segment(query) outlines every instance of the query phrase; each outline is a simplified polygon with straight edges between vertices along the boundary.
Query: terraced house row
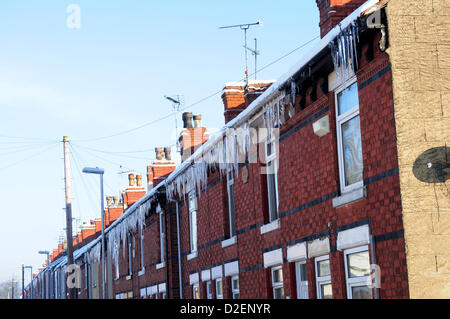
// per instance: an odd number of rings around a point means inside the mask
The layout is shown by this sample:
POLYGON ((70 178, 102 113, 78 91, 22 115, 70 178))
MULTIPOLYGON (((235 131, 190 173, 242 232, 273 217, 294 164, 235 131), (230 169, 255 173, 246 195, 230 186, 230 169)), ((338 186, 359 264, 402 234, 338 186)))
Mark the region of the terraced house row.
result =
MULTIPOLYGON (((450 104, 450 49, 449 26, 450 2, 443 0, 316 0, 320 13, 321 41, 277 81, 227 82, 223 91, 225 126, 219 134, 210 136, 198 115, 183 113, 184 128, 179 140, 182 151, 182 162, 177 168, 171 157, 170 148, 157 148, 157 161, 147 167, 147 185, 143 185, 142 176, 129 175, 129 184, 121 199, 109 198, 105 214, 106 270, 102 270, 101 239, 97 220, 85 225, 74 241, 74 259, 79 268, 77 298, 206 298, 210 299, 245 298, 450 298, 449 241, 450 203, 447 182, 449 178, 450 104)), ((52 253, 51 263, 41 270, 27 288, 27 296, 37 298, 67 298, 67 259, 62 245, 52 253)))

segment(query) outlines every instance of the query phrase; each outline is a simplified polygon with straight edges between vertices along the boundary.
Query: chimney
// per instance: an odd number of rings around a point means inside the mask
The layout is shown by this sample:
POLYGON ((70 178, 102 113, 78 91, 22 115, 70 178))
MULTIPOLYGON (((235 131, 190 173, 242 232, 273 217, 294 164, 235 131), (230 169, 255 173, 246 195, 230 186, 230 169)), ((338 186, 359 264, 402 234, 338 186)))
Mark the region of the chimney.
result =
POLYGON ((111 204, 105 210, 105 228, 107 227, 120 217, 123 213, 123 206, 119 204, 118 197, 119 196, 111 196, 111 204))
POLYGON ((224 106, 224 111, 225 123, 227 123, 233 119, 246 108, 260 95, 271 85, 276 81, 269 80, 267 81, 261 80, 250 80, 247 88, 245 82, 230 82, 225 84, 223 91, 222 98, 224 106))
POLYGON ((320 12, 320 20, 319 25, 321 32, 321 36, 322 38, 333 28, 346 17, 364 3, 367 1, 365 0, 316 0, 317 5, 320 12))
POLYGON ((148 166, 147 169, 148 191, 149 190, 156 186, 169 176, 168 175, 174 171, 176 167, 175 163, 171 159, 171 148, 169 147, 162 148, 162 147, 155 148, 156 157, 156 161, 153 162, 153 164, 148 166))
POLYGON ((183 121, 184 123, 183 130, 179 138, 181 149, 181 158, 182 162, 188 158, 203 144, 209 139, 209 134, 206 128, 202 127, 201 120, 202 119, 201 115, 194 115, 194 127, 192 124, 192 113, 186 112, 183 115, 183 121))
POLYGON ((123 201, 125 209, 132 205, 136 202, 143 196, 144 196, 146 192, 145 188, 142 185, 142 175, 137 175, 136 177, 133 173, 129 173, 129 186, 122 194, 123 201))

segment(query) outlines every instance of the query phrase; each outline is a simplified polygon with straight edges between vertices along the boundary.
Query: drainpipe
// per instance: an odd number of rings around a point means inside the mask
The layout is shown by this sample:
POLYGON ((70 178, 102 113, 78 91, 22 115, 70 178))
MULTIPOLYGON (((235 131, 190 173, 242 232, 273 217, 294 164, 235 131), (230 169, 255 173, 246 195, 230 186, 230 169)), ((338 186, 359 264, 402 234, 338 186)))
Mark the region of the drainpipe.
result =
POLYGON ((167 198, 168 200, 172 202, 176 203, 176 208, 177 228, 177 241, 178 249, 179 277, 179 287, 180 299, 183 299, 183 295, 182 276, 182 267, 181 263, 182 263, 181 257, 181 253, 180 234, 180 228, 179 209, 179 204, 177 200, 174 200, 168 197, 167 198))

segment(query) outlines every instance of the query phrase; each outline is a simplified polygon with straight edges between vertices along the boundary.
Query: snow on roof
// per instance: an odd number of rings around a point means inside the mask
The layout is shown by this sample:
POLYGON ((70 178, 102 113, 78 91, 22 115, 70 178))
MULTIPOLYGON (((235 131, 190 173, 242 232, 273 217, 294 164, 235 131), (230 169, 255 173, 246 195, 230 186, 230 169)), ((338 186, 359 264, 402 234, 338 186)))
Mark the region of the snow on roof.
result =
MULTIPOLYGON (((298 71, 304 67, 317 55, 323 50, 327 48, 329 43, 335 39, 340 34, 340 30, 347 27, 358 18, 380 2, 380 0, 368 0, 362 5, 348 16, 338 25, 328 32, 313 49, 306 54, 287 72, 276 81, 270 80, 250 80, 248 84, 265 83, 273 83, 267 90, 256 99, 244 110, 239 115, 229 122, 217 133, 213 136, 186 160, 177 167, 167 178, 164 182, 159 184, 148 192, 135 203, 127 209, 125 213, 116 220, 105 230, 105 234, 115 227, 131 214, 139 207, 158 192, 159 189, 175 180, 175 178, 185 171, 193 162, 205 152, 213 147, 226 133, 227 129, 237 126, 248 119, 251 116, 263 105, 273 97, 277 91, 283 87, 298 71)), ((93 241, 74 252, 74 260, 80 257, 101 240, 101 235, 93 241)), ((67 262, 67 255, 50 264, 48 267, 59 267, 64 266, 67 262)), ((245 82, 228 82, 225 86, 241 85, 241 83, 245 85, 245 82)))

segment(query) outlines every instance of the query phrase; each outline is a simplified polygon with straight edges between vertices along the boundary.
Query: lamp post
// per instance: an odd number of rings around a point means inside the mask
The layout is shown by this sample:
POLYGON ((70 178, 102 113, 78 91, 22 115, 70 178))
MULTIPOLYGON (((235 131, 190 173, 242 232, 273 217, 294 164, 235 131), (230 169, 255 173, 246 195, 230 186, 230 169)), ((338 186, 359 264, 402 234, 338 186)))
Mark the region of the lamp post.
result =
POLYGON ((49 264, 49 256, 50 252, 48 251, 39 251, 38 254, 43 254, 47 255, 47 267, 49 264))
POLYGON ((104 230, 104 207, 103 180, 104 170, 105 169, 96 167, 96 168, 85 167, 82 171, 83 173, 100 175, 100 180, 101 202, 101 233, 102 231, 101 238, 102 261, 102 291, 103 299, 105 299, 106 292, 105 287, 105 278, 106 274, 105 269, 105 253, 104 230))
POLYGON ((32 266, 23 266, 23 271, 25 268, 29 268, 30 270, 30 299, 33 299, 33 285, 32 283, 33 279, 33 275, 32 266))

